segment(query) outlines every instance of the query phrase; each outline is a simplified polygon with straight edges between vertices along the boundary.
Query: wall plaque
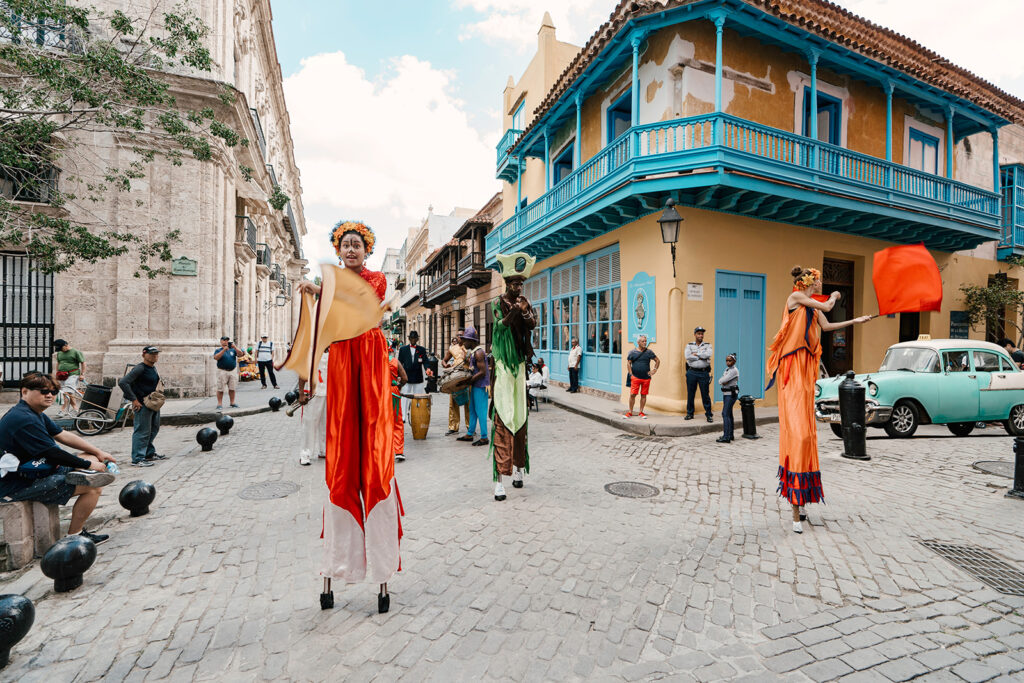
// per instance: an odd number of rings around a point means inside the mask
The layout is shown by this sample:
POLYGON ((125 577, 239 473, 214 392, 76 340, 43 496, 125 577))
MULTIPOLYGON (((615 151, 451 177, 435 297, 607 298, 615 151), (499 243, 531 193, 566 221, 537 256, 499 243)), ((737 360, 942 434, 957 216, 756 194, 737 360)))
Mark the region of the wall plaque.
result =
POLYGON ((703 283, 687 283, 687 299, 693 301, 703 301, 704 295, 703 283))
POLYGON ((171 270, 171 275, 186 276, 197 276, 198 268, 198 262, 183 256, 172 261, 171 270))

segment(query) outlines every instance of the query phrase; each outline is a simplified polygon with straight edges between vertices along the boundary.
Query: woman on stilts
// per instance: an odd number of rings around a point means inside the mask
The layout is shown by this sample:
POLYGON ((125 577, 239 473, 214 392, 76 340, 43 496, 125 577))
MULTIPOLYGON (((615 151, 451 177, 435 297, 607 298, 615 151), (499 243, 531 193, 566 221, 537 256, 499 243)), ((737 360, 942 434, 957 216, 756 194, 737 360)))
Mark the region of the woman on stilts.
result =
MULTIPOLYGON (((387 582, 400 568, 399 543, 402 533, 400 518, 402 511, 394 469, 394 410, 392 400, 392 378, 387 345, 381 330, 374 328, 355 337, 332 343, 329 348, 326 396, 326 478, 329 500, 324 506, 323 527, 324 550, 322 608, 333 607, 332 578, 352 583, 368 580, 380 584, 378 612, 387 612, 390 604, 387 582)), ((365 258, 373 252, 375 236, 370 228, 360 222, 344 221, 337 224, 331 234, 331 241, 345 269, 353 271, 371 285, 380 301, 385 296, 386 280, 382 273, 364 268, 365 258)), ((297 288, 300 293, 320 294, 320 288, 310 282, 303 282, 297 288)))
POLYGON ((841 294, 835 291, 828 297, 822 296, 821 272, 816 269, 796 266, 791 272, 795 285, 787 300, 780 329, 769 347, 768 374, 770 378, 767 388, 778 382, 778 402, 780 433, 778 477, 780 481, 777 492, 792 504, 793 532, 802 533, 803 506, 808 503, 824 501, 817 447, 817 433, 814 412, 814 394, 821 354, 820 331, 832 331, 870 320, 872 316, 863 316, 847 321, 834 323, 827 320, 825 313, 831 311, 841 294))

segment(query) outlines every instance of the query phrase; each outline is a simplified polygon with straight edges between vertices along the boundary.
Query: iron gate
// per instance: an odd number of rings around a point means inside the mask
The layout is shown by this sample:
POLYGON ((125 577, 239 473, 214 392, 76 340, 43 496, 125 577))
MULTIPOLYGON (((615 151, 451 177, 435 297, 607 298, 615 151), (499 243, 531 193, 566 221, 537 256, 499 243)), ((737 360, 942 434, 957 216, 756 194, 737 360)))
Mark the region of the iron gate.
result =
POLYGON ((52 368, 52 341, 54 337, 54 319, 53 304, 54 298, 53 275, 40 272, 34 266, 32 259, 24 254, 0 253, 0 302, 2 338, 0 345, 0 365, 3 371, 3 387, 14 387, 18 385, 23 374, 32 370, 50 372, 52 368))

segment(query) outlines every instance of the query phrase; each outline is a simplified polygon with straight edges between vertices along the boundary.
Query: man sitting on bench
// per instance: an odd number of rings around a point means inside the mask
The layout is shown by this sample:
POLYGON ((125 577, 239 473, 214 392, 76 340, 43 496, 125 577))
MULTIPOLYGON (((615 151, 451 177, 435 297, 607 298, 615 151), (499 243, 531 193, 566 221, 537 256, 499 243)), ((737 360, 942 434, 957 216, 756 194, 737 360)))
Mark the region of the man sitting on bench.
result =
POLYGON ((34 501, 46 504, 64 505, 74 496, 78 497, 73 508, 68 533, 81 535, 98 544, 107 540, 110 536, 87 531, 83 526, 97 504, 103 486, 114 481, 114 476, 106 471, 105 463, 116 461, 111 455, 91 445, 78 435, 62 430, 43 412, 53 404, 59 386, 51 375, 30 371, 21 381, 21 400, 0 419, 0 453, 13 455, 19 463, 15 466, 11 457, 3 456, 12 465, 3 467, 0 479, 0 502, 34 501), (73 455, 59 448, 59 443, 84 452, 79 456, 73 455))

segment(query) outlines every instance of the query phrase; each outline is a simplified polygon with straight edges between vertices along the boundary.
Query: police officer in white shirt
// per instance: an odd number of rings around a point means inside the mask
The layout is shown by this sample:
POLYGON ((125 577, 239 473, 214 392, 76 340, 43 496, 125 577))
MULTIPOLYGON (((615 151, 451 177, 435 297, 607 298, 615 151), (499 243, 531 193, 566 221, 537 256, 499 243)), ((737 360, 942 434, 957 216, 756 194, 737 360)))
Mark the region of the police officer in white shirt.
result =
POLYGON ((264 333, 258 343, 256 349, 256 358, 259 370, 262 389, 267 389, 266 374, 269 374, 273 388, 279 389, 274 371, 273 354, 274 351, 273 342, 268 341, 268 336, 264 333))
POLYGON ((579 390, 579 372, 581 364, 582 354, 582 349, 577 338, 573 337, 571 341, 571 348, 568 359, 568 369, 570 382, 567 391, 571 393, 577 393, 579 390))
POLYGON ((685 420, 690 420, 694 418, 694 402, 696 390, 699 386, 707 422, 713 422, 712 403, 709 391, 711 376, 711 359, 713 355, 712 344, 704 342, 705 327, 697 326, 694 330, 694 341, 687 344, 684 353, 686 364, 687 403, 685 420))

